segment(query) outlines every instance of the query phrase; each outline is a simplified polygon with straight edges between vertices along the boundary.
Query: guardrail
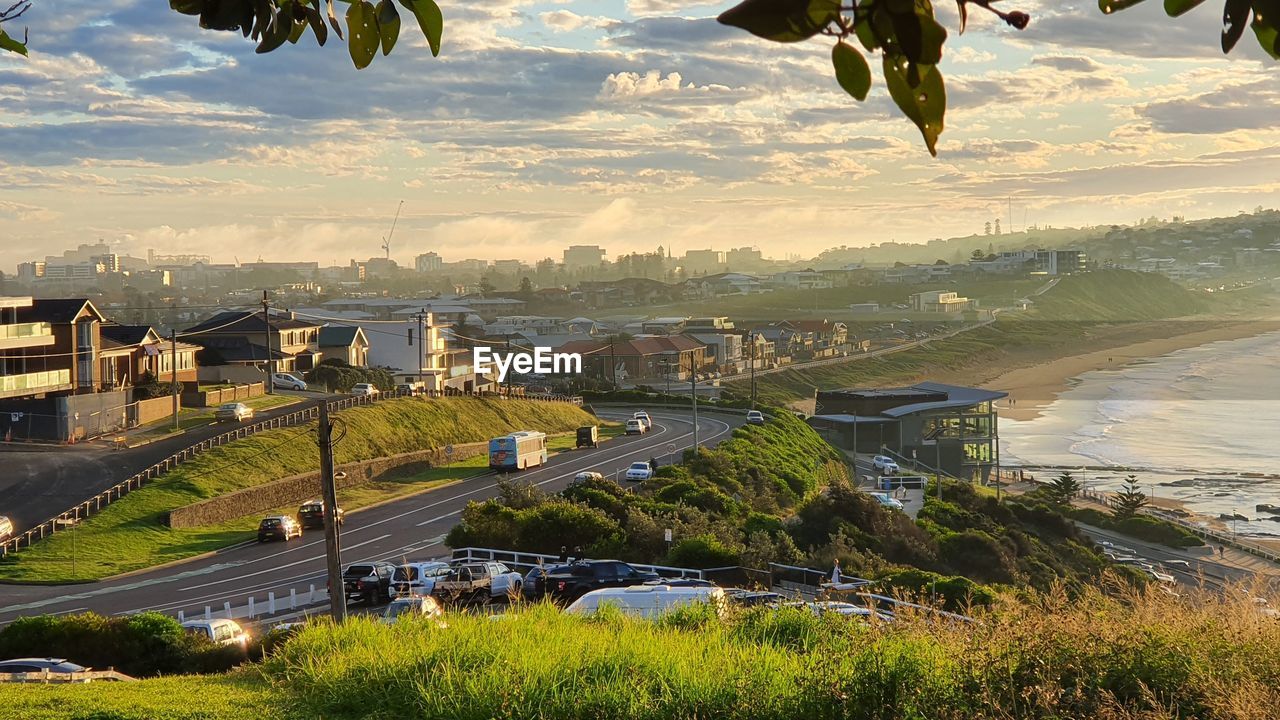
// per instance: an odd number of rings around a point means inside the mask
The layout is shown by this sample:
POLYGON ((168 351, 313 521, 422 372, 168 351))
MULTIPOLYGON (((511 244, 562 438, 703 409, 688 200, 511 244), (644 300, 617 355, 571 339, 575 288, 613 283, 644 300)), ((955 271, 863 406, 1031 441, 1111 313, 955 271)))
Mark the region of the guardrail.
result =
POLYGON ((89 683, 93 681, 135 681, 133 677, 112 670, 100 671, 94 671, 90 670, 70 673, 52 672, 46 668, 40 671, 17 673, 0 673, 0 683, 76 684, 89 683))
MULTIPOLYGON (((500 562, 515 568, 530 569, 536 566, 563 564, 559 556, 553 555, 470 547, 453 549, 451 562, 477 561, 500 562)), ((663 577, 676 578, 704 578, 704 571, 693 569, 664 566, 629 563, 632 567, 653 572, 663 577)))
MULTIPOLYGON (((104 507, 206 451, 260 432, 303 424, 317 418, 318 405, 268 419, 239 426, 234 429, 186 447, 67 510, 0 543, 0 558, 19 550, 58 532, 65 530, 98 512, 104 507)), ((380 400, 409 396, 414 394, 389 391, 372 396, 351 396, 328 401, 330 411, 339 411, 359 406, 370 405, 380 400)), ((543 402, 563 402, 581 405, 582 399, 576 396, 548 395, 538 394, 523 398, 543 402)), ((497 397, 498 393, 433 393, 429 395, 419 392, 419 396, 437 397, 486 396, 497 397)))

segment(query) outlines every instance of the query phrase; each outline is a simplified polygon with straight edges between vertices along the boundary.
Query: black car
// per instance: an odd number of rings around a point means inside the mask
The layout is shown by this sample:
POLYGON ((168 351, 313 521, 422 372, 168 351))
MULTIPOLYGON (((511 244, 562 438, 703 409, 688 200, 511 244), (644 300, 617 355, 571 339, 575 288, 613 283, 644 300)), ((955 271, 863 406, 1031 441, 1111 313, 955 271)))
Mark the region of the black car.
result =
MULTIPOLYGON (((310 500, 300 506, 297 515, 297 519, 302 528, 324 528, 325 508, 323 500, 310 500)), ((335 513, 335 520, 340 527, 344 521, 344 510, 338 506, 335 513)))
POLYGON ((348 601, 362 601, 368 605, 372 605, 391 601, 390 591, 392 579, 396 569, 393 564, 382 562, 352 564, 345 569, 342 576, 345 594, 348 601))
POLYGON ((661 578, 656 573, 639 570, 624 562, 613 560, 583 560, 564 566, 555 567, 545 572, 541 581, 545 595, 561 602, 571 602, 586 593, 598 589, 612 587, 626 587, 643 584, 661 578))
POLYGON ((302 536, 302 527, 290 516, 274 516, 265 518, 260 523, 257 535, 258 542, 262 543, 271 540, 281 540, 286 542, 293 538, 302 536))
POLYGON ((557 565, 537 566, 533 567, 526 575, 522 584, 522 592, 526 600, 538 600, 545 596, 546 590, 543 581, 547 573, 552 573, 564 568, 568 568, 569 564, 555 564, 557 565))

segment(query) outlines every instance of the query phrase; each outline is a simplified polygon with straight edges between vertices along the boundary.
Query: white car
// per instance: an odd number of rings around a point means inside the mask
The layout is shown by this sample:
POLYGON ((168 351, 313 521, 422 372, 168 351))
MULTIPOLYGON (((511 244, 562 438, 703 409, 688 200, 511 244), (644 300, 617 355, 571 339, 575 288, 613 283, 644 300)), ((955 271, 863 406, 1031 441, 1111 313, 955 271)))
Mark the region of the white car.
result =
POLYGON ((218 407, 214 414, 215 421, 220 422, 225 421, 242 422, 253 418, 254 414, 254 410, 243 403, 225 403, 218 407))
POLYGON ((358 383, 353 386, 350 393, 355 396, 377 396, 379 393, 377 387, 369 383, 358 383))
POLYGON ((692 587, 647 584, 627 587, 604 588, 588 592, 567 607, 565 613, 587 616, 593 615, 604 605, 614 606, 625 615, 648 619, 656 618, 676 608, 702 603, 712 605, 718 613, 723 613, 727 603, 724 591, 718 587, 692 587))
POLYGON ((307 385, 305 381, 293 375, 286 373, 275 373, 272 377, 273 387, 277 389, 299 390, 303 391, 307 390, 307 385))
POLYGON ((0 541, 6 540, 12 536, 14 530, 14 526, 10 518, 4 516, 0 516, 0 541))
POLYGON ((644 425, 646 431, 651 430, 653 426, 653 423, 650 417, 646 411, 638 411, 633 414, 633 419, 640 420, 644 425))
POLYGON ((574 477, 574 482, 587 482, 595 480, 603 480, 604 478, 601 473, 593 471, 584 471, 576 474, 574 477))
POLYGON ((895 474, 900 472, 900 467, 892 458, 882 455, 877 455, 872 458, 872 464, 875 469, 883 474, 895 474))
POLYGON ((903 510, 904 506, 903 503, 896 499, 891 497, 885 493, 875 492, 869 494, 870 496, 877 501, 880 505, 897 510, 903 510))
POLYGON ((413 616, 428 618, 438 618, 443 615, 443 611, 438 601, 434 597, 417 595, 395 599, 389 604, 381 618, 381 622, 388 624, 394 623, 401 618, 413 616))
POLYGON ((640 461, 632 463, 627 469, 624 476, 627 481, 642 481, 650 479, 653 474, 653 470, 648 462, 640 461))
POLYGON ((420 595, 429 595, 432 591, 437 580, 449 574, 450 568, 448 563, 440 561, 423 561, 421 562, 411 562, 397 565, 391 581, 390 593, 393 598, 398 597, 420 595))
POLYGON ((625 432, 626 435, 639 434, 644 434, 648 429, 643 420, 633 418, 626 421, 625 432))
POLYGON ((249 637, 239 624, 229 619, 219 619, 201 620, 189 620, 182 623, 182 627, 190 633, 205 636, 215 643, 222 645, 238 645, 242 647, 247 645, 249 637))
POLYGON ((765 418, 762 412, 757 410, 750 410, 746 416, 746 423, 754 425, 765 425, 765 418))

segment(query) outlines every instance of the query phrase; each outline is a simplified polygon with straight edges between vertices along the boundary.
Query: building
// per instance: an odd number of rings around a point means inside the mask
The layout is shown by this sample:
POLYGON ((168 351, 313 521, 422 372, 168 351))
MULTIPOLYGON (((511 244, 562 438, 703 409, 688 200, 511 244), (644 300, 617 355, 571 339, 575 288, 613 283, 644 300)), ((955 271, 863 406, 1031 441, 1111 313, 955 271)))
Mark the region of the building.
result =
POLYGON ((620 384, 634 384, 642 381, 687 380, 692 372, 706 372, 711 362, 707 346, 693 338, 683 335, 638 338, 611 342, 594 340, 570 342, 561 347, 560 352, 582 354, 584 374, 620 384))
POLYGON ((597 268, 606 260, 606 250, 594 245, 575 245, 567 248, 563 251, 563 262, 565 269, 571 271, 590 268, 597 268))
POLYGON ((843 322, 824 320, 809 320, 783 321, 777 325, 794 331, 802 336, 802 347, 807 350, 807 359, 816 359, 832 357, 848 353, 849 347, 849 337, 847 327, 843 322))
POLYGON ((71 299, 34 299, 29 306, 17 308, 16 317, 17 323, 29 327, 50 328, 55 342, 36 351, 15 353, 6 359, 16 374, 47 372, 56 373, 45 378, 49 383, 41 388, 42 393, 68 390, 78 393, 96 392, 101 387, 99 361, 101 345, 100 326, 106 319, 91 302, 84 298, 71 299))
POLYGON ((769 284, 781 288, 795 290, 804 290, 827 289, 834 287, 832 281, 821 273, 810 270, 802 270, 800 271, 789 271, 772 274, 769 279, 769 284))
POLYGON ((121 325, 107 322, 101 325, 100 379, 103 387, 122 389, 140 384, 146 379, 167 384, 175 381, 183 384, 184 389, 194 390, 198 382, 196 353, 202 348, 198 345, 163 337, 150 325, 121 325))
POLYGON ((726 262, 726 252, 708 249, 703 250, 690 250, 686 252, 681 262, 681 266, 687 275, 709 274, 722 272, 725 268, 726 262))
POLYGON ((431 312, 421 313, 415 309, 413 315, 392 321, 367 322, 355 321, 330 321, 322 331, 327 330, 339 339, 348 335, 337 335, 344 330, 359 329, 363 337, 368 338, 365 366, 387 368, 398 382, 422 382, 425 390, 440 391, 450 387, 465 390, 466 378, 455 378, 453 384, 449 382, 451 368, 446 326, 431 312))
POLYGON ((928 291, 911 294, 910 299, 911 309, 917 312, 942 313, 958 313, 977 308, 977 301, 964 297, 958 296, 957 292, 943 291, 928 291))
POLYGON ((441 271, 443 267, 443 260, 436 252, 427 252, 415 256, 415 270, 420 273, 428 273, 441 271))
POLYGON ((318 339, 318 345, 321 355, 321 362, 328 360, 338 360, 355 367, 368 367, 370 344, 363 329, 359 326, 327 325, 320 328, 318 339))
POLYGON ((749 270, 761 267, 764 263, 764 259, 760 250, 752 247, 743 247, 728 250, 725 256, 725 261, 728 267, 737 270, 749 270))
POLYGON ((731 332, 699 331, 687 330, 686 334, 707 346, 710 361, 716 371, 725 374, 736 374, 743 371, 747 366, 744 355, 744 345, 742 336, 731 332))
POLYGON ((63 358, 49 357, 58 341, 55 336, 52 322, 47 319, 33 319, 29 313, 35 301, 30 296, 14 297, 0 296, 0 398, 34 397, 50 393, 71 391, 75 386, 71 374, 72 363, 59 362, 63 358))
POLYGON ((323 322, 301 319, 291 312, 276 312, 271 315, 269 323, 265 322, 262 312, 230 311, 217 314, 205 321, 188 329, 184 334, 207 352, 203 357, 206 364, 224 364, 253 366, 266 371, 268 367, 268 332, 270 345, 271 369, 276 372, 304 372, 312 369, 321 362, 322 355, 319 344, 319 333, 323 322))
POLYGON ((874 453, 889 449, 900 458, 914 458, 921 464, 930 468, 936 467, 956 478, 985 482, 998 464, 998 418, 993 404, 1008 393, 929 382, 923 382, 909 387, 882 389, 846 389, 816 392, 815 414, 806 421, 826 439, 839 447, 864 453, 874 453))
POLYGON ((494 260, 492 268, 495 273, 510 275, 516 275, 529 270, 528 266, 517 259, 506 259, 502 260, 494 260))

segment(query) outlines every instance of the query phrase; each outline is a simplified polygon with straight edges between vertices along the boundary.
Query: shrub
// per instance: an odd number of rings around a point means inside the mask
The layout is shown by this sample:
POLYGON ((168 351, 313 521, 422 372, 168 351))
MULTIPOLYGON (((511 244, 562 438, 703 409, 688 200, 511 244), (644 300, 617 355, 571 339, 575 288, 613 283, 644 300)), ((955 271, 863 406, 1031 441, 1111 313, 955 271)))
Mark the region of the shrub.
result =
POLYGON ((674 546, 668 556, 668 565, 700 569, 740 565, 739 553, 714 536, 704 535, 682 540, 674 546))

